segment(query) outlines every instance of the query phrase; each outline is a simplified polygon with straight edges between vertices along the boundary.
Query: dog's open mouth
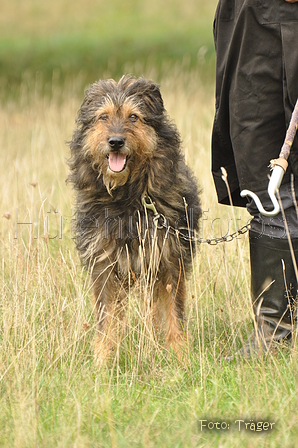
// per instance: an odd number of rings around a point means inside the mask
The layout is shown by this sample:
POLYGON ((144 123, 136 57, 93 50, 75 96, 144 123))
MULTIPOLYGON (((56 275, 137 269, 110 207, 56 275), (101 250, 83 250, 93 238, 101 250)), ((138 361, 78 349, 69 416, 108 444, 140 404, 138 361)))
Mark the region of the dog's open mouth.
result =
POLYGON ((118 152, 112 152, 108 154, 108 161, 110 170, 114 172, 119 172, 123 171, 126 165, 126 161, 127 157, 126 155, 118 152))

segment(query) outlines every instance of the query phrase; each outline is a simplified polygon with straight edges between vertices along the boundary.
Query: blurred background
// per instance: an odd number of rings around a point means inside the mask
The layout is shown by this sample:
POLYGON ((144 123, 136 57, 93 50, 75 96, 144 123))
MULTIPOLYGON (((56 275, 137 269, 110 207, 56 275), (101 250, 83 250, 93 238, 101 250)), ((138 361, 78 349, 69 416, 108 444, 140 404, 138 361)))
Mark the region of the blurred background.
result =
POLYGON ((186 69, 199 69, 203 78, 212 82, 214 75, 214 49, 212 35, 212 22, 217 0, 186 0, 182 2, 178 0, 136 0, 87 0, 83 1, 63 0, 53 0, 49 2, 45 0, 1 0, 0 23, 0 73, 2 97, 16 92, 20 84, 37 80, 46 92, 52 90, 52 82, 59 83, 74 80, 83 85, 103 77, 119 77, 122 73, 133 72, 136 76, 155 67, 157 81, 178 62, 186 69))

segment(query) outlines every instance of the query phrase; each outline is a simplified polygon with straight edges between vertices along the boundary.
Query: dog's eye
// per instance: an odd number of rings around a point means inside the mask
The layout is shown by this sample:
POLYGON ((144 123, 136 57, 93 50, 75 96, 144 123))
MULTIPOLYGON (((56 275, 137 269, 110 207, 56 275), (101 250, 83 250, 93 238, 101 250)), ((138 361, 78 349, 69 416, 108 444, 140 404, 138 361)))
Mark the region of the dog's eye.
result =
POLYGON ((99 119, 103 121, 107 121, 109 117, 109 115, 104 113, 105 114, 101 114, 99 118, 99 119))
POLYGON ((136 114, 132 114, 129 116, 129 120, 132 122, 136 122, 138 120, 138 116, 136 114))

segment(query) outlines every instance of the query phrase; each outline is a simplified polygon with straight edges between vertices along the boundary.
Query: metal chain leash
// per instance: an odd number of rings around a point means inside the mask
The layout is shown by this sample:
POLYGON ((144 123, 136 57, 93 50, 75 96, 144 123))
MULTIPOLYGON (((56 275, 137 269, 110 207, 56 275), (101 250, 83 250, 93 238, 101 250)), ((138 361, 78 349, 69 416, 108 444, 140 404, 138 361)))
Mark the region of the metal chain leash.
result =
MULTIPOLYGON (((142 199, 142 203, 145 208, 152 211, 154 215, 153 220, 154 224, 157 229, 166 229, 167 233, 169 233, 189 242, 196 242, 200 244, 204 244, 205 243, 211 245, 216 245, 223 242, 231 242, 236 238, 248 232, 250 228, 250 222, 230 234, 225 235, 220 237, 210 238, 202 239, 204 238, 199 238, 182 233, 181 230, 173 228, 173 227, 167 224, 167 220, 164 215, 157 212, 155 205, 149 196, 145 195, 142 199), (149 199, 149 203, 146 202, 146 199, 149 199), (162 222, 160 223, 160 219, 162 222)), ((185 228, 186 233, 189 229, 185 228)))
MULTIPOLYGON (((179 230, 167 225, 163 222, 161 225, 157 225, 157 228, 165 228, 169 234, 175 235, 184 240, 190 242, 196 242, 200 244, 204 244, 205 243, 211 245, 216 245, 223 242, 231 242, 236 238, 248 232, 250 228, 250 223, 243 226, 230 234, 219 237, 211 238, 207 238, 205 239, 192 236, 186 235, 179 230)), ((157 222, 160 217, 164 218, 161 214, 157 219, 157 222)))

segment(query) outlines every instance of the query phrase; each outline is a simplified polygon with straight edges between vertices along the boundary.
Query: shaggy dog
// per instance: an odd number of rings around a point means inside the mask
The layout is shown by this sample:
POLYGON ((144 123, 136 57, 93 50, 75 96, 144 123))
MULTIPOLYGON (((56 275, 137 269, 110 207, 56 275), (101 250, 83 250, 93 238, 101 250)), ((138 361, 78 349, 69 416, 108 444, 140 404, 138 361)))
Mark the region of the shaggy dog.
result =
POLYGON ((181 141, 176 126, 170 122, 166 113, 158 85, 142 78, 138 79, 124 75, 117 84, 114 80, 98 81, 90 86, 78 114, 73 138, 70 143, 71 155, 69 162, 71 172, 68 178, 76 191, 76 244, 82 260, 91 272, 98 328, 95 352, 100 360, 107 360, 114 348, 113 323, 127 294, 128 287, 144 274, 151 280, 150 299, 153 306, 154 321, 164 316, 166 342, 180 357, 185 347, 184 307, 186 296, 185 281, 191 265, 195 248, 191 238, 198 227, 201 210, 196 180, 185 162, 181 149, 181 141))

